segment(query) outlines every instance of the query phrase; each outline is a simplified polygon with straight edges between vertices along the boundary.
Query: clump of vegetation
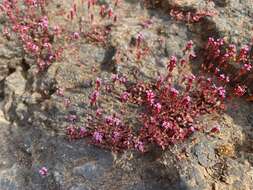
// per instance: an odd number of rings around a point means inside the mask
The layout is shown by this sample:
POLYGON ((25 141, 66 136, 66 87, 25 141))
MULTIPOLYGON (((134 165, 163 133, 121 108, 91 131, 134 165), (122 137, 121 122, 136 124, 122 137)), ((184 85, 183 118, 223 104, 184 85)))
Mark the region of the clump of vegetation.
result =
MULTIPOLYGON (((212 46, 214 43, 218 47, 224 44, 223 40, 215 40, 210 38, 204 51, 205 55, 202 67, 196 75, 190 73, 185 76, 183 72, 185 67, 189 65, 197 56, 193 50, 193 42, 189 41, 183 50, 185 56, 180 59, 172 55, 168 60, 167 69, 167 74, 158 76, 156 81, 142 81, 138 79, 135 81, 129 81, 127 77, 117 75, 113 75, 112 79, 109 83, 97 78, 94 89, 90 96, 90 106, 97 110, 92 119, 88 120, 86 127, 78 127, 72 123, 67 129, 67 134, 70 139, 77 139, 90 136, 93 143, 101 147, 107 148, 118 151, 122 150, 135 148, 142 152, 147 151, 149 146, 153 144, 157 145, 164 149, 171 145, 182 141, 186 139, 196 132, 202 130, 202 126, 197 123, 199 117, 207 114, 218 113, 223 113, 226 109, 226 103, 232 100, 232 97, 243 96, 246 92, 246 87, 239 84, 231 88, 229 77, 220 73, 218 69, 221 65, 217 61, 211 62, 219 57, 214 57, 214 52, 219 49, 212 46), (116 96, 121 100, 122 108, 122 112, 109 115, 99 105, 99 99, 105 96, 116 96), (134 106, 138 114, 136 118, 141 126, 131 126, 124 122, 126 115, 132 111, 126 109, 131 105, 134 106), (177 68, 180 72, 176 75, 180 78, 176 84, 173 78, 174 77, 173 71, 177 68), (119 93, 117 89, 124 89, 119 93), (213 74, 212 69, 217 70, 213 74)), ((238 56, 235 51, 231 57, 237 57, 237 60, 245 61, 245 52, 243 47, 238 56)), ((220 131, 220 126, 215 126, 208 132, 212 133, 216 133, 220 131)), ((238 75, 248 69, 239 69, 238 75)))
MULTIPOLYGON (((143 81, 135 76, 135 80, 130 80, 131 77, 119 74, 113 74, 110 81, 104 81, 98 77, 94 82, 95 86, 87 102, 95 112, 90 114, 86 123, 81 126, 76 125, 77 116, 72 114, 67 116, 69 123, 66 130, 66 134, 70 140, 90 137, 92 143, 101 147, 119 151, 129 149, 136 149, 142 152, 147 151, 150 145, 156 144, 164 150, 170 145, 185 140, 202 127, 197 123, 199 117, 207 114, 220 113, 226 110, 226 102, 230 101, 235 96, 243 96, 247 89, 247 83, 244 79, 252 69, 252 58, 248 45, 238 51, 233 44, 226 45, 223 39, 209 39, 201 54, 194 52, 194 43, 190 40, 183 50, 183 57, 172 56, 168 58, 166 74, 160 74, 155 80, 143 81), (121 112, 108 113, 100 106, 99 101, 104 96, 110 96, 117 97, 121 103, 121 112), (185 68, 195 59, 201 57, 203 62, 198 73, 184 73, 185 68), (130 111, 130 106, 136 113, 135 118, 138 122, 138 126, 132 126, 125 118, 130 111), (178 79, 175 83, 175 70, 178 70, 178 79), (230 70, 232 65, 234 69, 230 70)), ((84 39, 89 43, 106 47, 111 30, 110 26, 100 26, 95 14, 100 19, 108 19, 111 23, 118 22, 119 19, 115 11, 119 4, 117 0, 112 5, 100 4, 95 0, 87 0, 87 7, 88 11, 85 23, 82 13, 78 12, 77 6, 74 2, 66 17, 70 23, 75 19, 79 20, 79 29, 75 31, 70 31, 61 26, 51 24, 47 11, 48 1, 44 0, 24 0, 19 2, 15 0, 4 0, 0 7, 5 14, 8 21, 3 30, 4 36, 8 39, 17 38, 27 55, 34 59, 39 72, 43 72, 54 62, 61 59, 65 48, 77 48, 70 46, 72 41, 84 39), (89 24, 89 30, 85 32, 83 23, 89 24)), ((214 16, 212 12, 184 12, 172 9, 170 15, 178 20, 190 22, 197 22, 207 16, 214 16)), ((144 37, 141 32, 136 35, 134 50, 127 53, 135 53, 137 62, 148 54, 151 49, 143 44, 144 37)), ((64 90, 60 87, 56 93, 62 98, 64 106, 68 109, 71 105, 71 100, 64 96, 64 90)), ((141 24, 144 28, 151 27, 152 23, 148 20, 141 24)), ((220 127, 214 127, 210 132, 215 133, 220 131, 220 127)), ((41 175, 46 175, 47 170, 42 168, 41 175)))

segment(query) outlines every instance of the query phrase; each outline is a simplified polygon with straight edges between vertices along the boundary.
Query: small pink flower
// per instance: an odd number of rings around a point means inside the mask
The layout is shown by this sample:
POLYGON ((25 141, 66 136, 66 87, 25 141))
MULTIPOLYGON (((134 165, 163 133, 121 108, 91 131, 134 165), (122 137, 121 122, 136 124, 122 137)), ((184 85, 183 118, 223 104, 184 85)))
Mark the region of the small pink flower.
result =
POLYGON ((245 45, 247 46, 242 47, 240 51, 239 55, 238 59, 239 57, 239 61, 243 61, 243 62, 247 61, 247 57, 250 49, 249 46, 245 45))
POLYGON ((119 80, 119 76, 116 74, 112 74, 111 77, 111 79, 113 82, 117 82, 115 81, 119 80))
POLYGON ((147 101, 152 105, 154 102, 155 95, 153 91, 151 90, 147 90, 146 93, 147 97, 147 101))
POLYGON ((191 52, 189 55, 189 59, 193 59, 197 57, 198 56, 194 53, 196 52, 191 52))
POLYGON ((94 132, 93 135, 94 140, 97 142, 101 143, 103 138, 102 134, 98 132, 94 132))
POLYGON ((130 96, 131 95, 127 92, 124 92, 122 93, 120 98, 122 102, 127 102, 130 96))
POLYGON ((252 65, 250 64, 244 64, 244 68, 246 71, 250 71, 252 69, 252 65))
POLYGON ((145 150, 144 147, 144 143, 141 141, 137 141, 136 145, 135 143, 135 148, 142 152, 146 151, 145 150))
POLYGON ((77 39, 76 40, 80 38, 80 34, 78 32, 74 32, 73 35, 73 39, 77 39))
POLYGON ((99 108, 96 110, 96 116, 101 116, 102 114, 102 112, 103 110, 99 108))
POLYGON ((194 83, 193 82, 196 78, 197 77, 193 74, 191 74, 187 76, 186 75, 185 80, 188 80, 189 85, 190 84, 194 83))
POLYGON ((99 97, 99 92, 96 90, 91 94, 90 99, 90 103, 91 105, 95 105, 97 101, 98 95, 99 97))
POLYGON ((219 80, 224 81, 226 78, 224 74, 220 74, 218 78, 219 80))
POLYGON ((191 133, 194 133, 196 130, 192 125, 189 129, 190 134, 191 133))
POLYGON ((121 76, 120 78, 119 76, 119 81, 121 84, 125 84, 127 81, 127 77, 123 76, 121 76))
POLYGON ((144 38, 143 34, 139 32, 137 35, 136 40, 137 43, 136 44, 137 47, 140 47, 141 43, 143 42, 144 38))
POLYGON ((235 57, 237 50, 235 45, 233 44, 229 44, 228 51, 228 55, 231 57, 235 57))
POLYGON ((248 53, 250 49, 249 46, 246 45, 242 47, 240 53, 241 54, 247 54, 248 53))
POLYGON ((32 6, 37 6, 37 2, 38 4, 37 0, 25 0, 25 2, 24 0, 25 4, 32 6))
POLYGON ((176 91, 176 89, 172 87, 170 90, 170 92, 172 96, 173 97, 177 97, 179 93, 177 89, 176 91))
POLYGON ((117 141, 117 139, 118 141, 120 137, 120 133, 116 131, 114 131, 112 136, 113 140, 117 141))
POLYGON ((217 90, 219 96, 223 98, 227 97, 226 96, 226 89, 225 91, 224 87, 218 87, 217 90))
POLYGON ((173 129, 173 125, 169 122, 165 121, 162 123, 162 127, 165 129, 173 129))
POLYGON ((219 68, 215 68, 214 74, 218 75, 217 74, 221 71, 220 70, 219 68))
POLYGON ((101 5, 100 8, 100 9, 99 13, 101 17, 104 17, 106 8, 105 5, 101 5))
POLYGON ((120 119, 116 117, 114 117, 113 122, 114 126, 120 126, 121 122, 122 123, 120 119))
POLYGON ((108 17, 111 18, 112 18, 112 17, 114 13, 112 8, 110 7, 108 10, 108 17))
POLYGON ((49 22, 47 16, 45 16, 42 18, 41 19, 39 23, 39 26, 43 28, 44 29, 48 29, 48 26, 49 22))
POLYGON ((83 127, 80 127, 79 131, 79 135, 80 137, 84 137, 86 135, 87 131, 87 129, 83 127))
POLYGON ((49 43, 44 43, 43 46, 44 47, 48 49, 49 50, 53 49, 52 48, 52 45, 49 43))
POLYGON ((48 169, 46 167, 42 167, 39 171, 39 174, 42 176, 47 176, 48 174, 48 169))
POLYGON ((106 115, 105 120, 107 124, 112 126, 113 124, 113 119, 114 121, 113 116, 109 115, 111 116, 107 116, 106 115))
POLYGON ((97 78, 96 81, 96 89, 98 90, 100 88, 102 81, 100 78, 97 78))
POLYGON ((183 103, 182 104, 187 106, 187 104, 188 106, 191 101, 191 97, 189 96, 187 96, 183 98, 183 103))
POLYGON ((239 96, 237 97, 243 96, 246 92, 246 87, 245 86, 241 86, 239 85, 235 87, 234 90, 234 95, 239 96))
POLYGON ((180 62, 181 66, 186 65, 186 63, 187 63, 185 59, 181 59, 180 62))
POLYGON ((64 95, 64 89, 62 88, 58 88, 56 92, 57 95, 63 97, 64 95))
POLYGON ((171 70, 172 72, 175 67, 177 62, 177 57, 173 56, 171 56, 167 67, 171 73, 171 70))
POLYGON ((72 138, 74 135, 76 131, 76 130, 75 126, 71 125, 67 127, 66 130, 66 134, 72 138))
POLYGON ((73 114, 69 114, 66 118, 69 122, 75 122, 77 120, 77 116, 73 114))
POLYGON ((156 103, 154 106, 157 113, 160 113, 162 108, 162 107, 160 103, 156 103))
POLYGON ((228 83, 230 82, 230 80, 229 76, 227 76, 225 81, 228 83))
POLYGON ((187 51, 191 50, 193 46, 193 44, 194 44, 192 40, 191 40, 189 41, 188 41, 184 50, 187 51))
POLYGON ((111 93, 113 88, 111 85, 107 84, 105 84, 105 90, 109 93, 111 93))

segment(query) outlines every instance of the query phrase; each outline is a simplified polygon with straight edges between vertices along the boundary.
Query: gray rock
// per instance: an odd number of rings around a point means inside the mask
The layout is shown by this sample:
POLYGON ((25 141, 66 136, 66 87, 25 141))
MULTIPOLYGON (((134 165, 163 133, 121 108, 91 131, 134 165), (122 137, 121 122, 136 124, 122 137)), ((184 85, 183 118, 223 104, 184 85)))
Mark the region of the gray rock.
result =
POLYGON ((95 161, 96 162, 89 162, 81 166, 76 167, 73 169, 73 173, 76 175, 83 176, 85 179, 90 180, 97 180, 105 174, 106 170, 104 167, 95 161))
POLYGON ((0 177, 0 189, 7 190, 18 190, 18 188, 14 181, 10 181, 9 179, 3 178, 0 177))
POLYGON ((9 91, 14 93, 18 96, 22 95, 25 91, 26 83, 26 81, 21 71, 19 70, 17 70, 17 71, 13 73, 6 78, 5 85, 6 91, 9 91))
POLYGON ((7 64, 5 60, 1 60, 3 61, 0 61, 0 81, 1 81, 7 77, 9 72, 9 70, 7 64))
POLYGON ((192 190, 199 190, 208 189, 211 187, 206 182, 203 170, 199 166, 195 165, 195 166, 188 163, 188 165, 185 165, 180 172, 180 183, 179 187, 183 189, 192 190))
POLYGON ((215 152, 214 149, 213 144, 206 142, 202 142, 200 143, 195 145, 193 149, 193 151, 196 156, 199 163, 204 167, 212 167, 216 162, 215 152))

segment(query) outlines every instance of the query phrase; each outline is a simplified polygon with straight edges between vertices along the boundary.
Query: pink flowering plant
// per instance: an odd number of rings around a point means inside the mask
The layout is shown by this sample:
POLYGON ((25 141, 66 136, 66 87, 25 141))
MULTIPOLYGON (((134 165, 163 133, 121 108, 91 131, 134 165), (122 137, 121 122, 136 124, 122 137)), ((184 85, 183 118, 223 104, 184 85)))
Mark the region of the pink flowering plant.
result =
MULTIPOLYGON (((111 26, 102 24, 102 21, 107 20, 114 24, 118 20, 116 10, 119 5, 119 1, 115 0, 114 4, 106 6, 105 5, 101 5, 95 0, 88 0, 87 2, 88 12, 84 14, 83 11, 78 10, 77 5, 74 1, 71 7, 66 13, 57 12, 55 13, 49 12, 47 8, 52 2, 45 0, 23 0, 19 1, 15 0, 4 0, 0 5, 0 13, 6 17, 7 21, 2 31, 3 35, 9 40, 18 39, 19 44, 27 55, 32 58, 37 66, 38 71, 45 71, 53 62, 58 61, 63 57, 65 49, 70 49, 74 52, 78 49, 78 45, 74 42, 81 39, 85 39, 88 43, 92 43, 99 45, 106 46, 109 34, 111 30, 111 26), (53 17, 61 17, 62 22, 55 24, 52 20, 53 17), (100 11, 96 11, 96 6, 100 6, 100 11), (73 21, 77 21, 78 25, 77 27, 73 21)), ((85 2, 81 1, 83 6, 85 6, 85 2)))
MULTIPOLYGON (((226 103, 234 96, 243 96, 246 90, 238 84, 234 89, 229 83, 230 81, 225 74, 217 73, 212 73, 210 68, 219 68, 214 66, 210 67, 211 62, 206 56, 202 66, 203 69, 197 74, 187 73, 184 72, 192 61, 199 57, 193 50, 194 43, 190 40, 182 51, 184 55, 181 59, 172 55, 168 60, 166 73, 158 76, 155 80, 147 81, 143 81, 139 79, 131 80, 124 76, 116 74, 112 75, 111 80, 107 81, 97 78, 94 82, 94 90, 90 93, 89 100, 90 107, 95 111, 93 115, 88 118, 85 127, 79 127, 72 123, 67 129, 67 134, 70 140, 86 137, 90 137, 92 143, 98 146, 118 151, 129 149, 136 149, 142 152, 146 152, 153 143, 165 150, 168 146, 185 140, 197 131, 202 131, 202 126, 198 123, 198 119, 203 115, 223 112, 226 108, 226 103), (120 102, 121 108, 119 111, 112 113, 107 112, 105 107, 101 106, 100 101, 106 96, 110 96, 117 97, 120 102), (138 120, 134 125, 126 119, 130 112, 135 113, 131 120, 138 120), (174 70, 179 70, 179 79, 175 82, 174 70), (204 74, 205 67, 209 67, 209 71, 204 74)), ((244 64, 249 64, 246 60, 244 53, 240 51, 237 60, 244 61, 244 64)), ((212 128, 209 133, 217 133, 220 131, 220 126, 212 128)), ((206 48, 204 51, 208 52, 212 55, 214 52, 210 50, 210 39, 206 48)), ((141 43, 141 39, 137 43, 137 48, 141 43)), ((245 71, 240 69, 240 73, 245 71)), ((220 65, 217 60, 216 64, 220 65)))
MULTIPOLYGON (((234 44, 227 45, 223 39, 210 38, 201 53, 194 53, 194 41, 189 41, 182 50, 184 56, 178 57, 173 55, 168 58, 164 72, 147 81, 138 78, 137 74, 125 76, 121 73, 113 74, 110 79, 96 78, 85 103, 90 112, 85 117, 85 122, 80 124, 80 116, 73 113, 68 114, 64 119, 69 123, 66 127, 66 133, 69 140, 81 139, 89 137, 91 143, 101 147, 117 151, 129 149, 136 149, 142 152, 148 151, 151 145, 156 145, 164 149, 175 143, 184 141, 196 132, 202 130, 202 126, 198 123, 198 119, 203 115, 223 112, 226 108, 226 103, 235 96, 239 97, 245 95, 249 84, 246 80, 252 69, 252 56, 249 46, 245 46, 238 50, 234 44), (196 63, 198 59, 202 62, 198 73, 189 72, 191 63, 196 63), (102 103, 105 101, 116 101, 119 106, 111 111, 102 103)), ((85 19, 74 1, 65 18, 71 23, 75 20, 79 20, 78 29, 68 30, 61 26, 52 24, 46 8, 50 2, 46 0, 3 0, 0 9, 8 21, 2 32, 8 40, 17 39, 28 56, 34 59, 39 72, 44 71, 54 62, 62 58, 64 48, 72 48, 74 53, 78 48, 74 41, 81 39, 94 45, 106 47, 114 23, 119 21, 117 11, 120 1, 116 0, 111 4, 99 4, 97 0, 86 0, 87 11, 85 19), (109 21, 107 25, 100 24, 103 21, 109 21)), ((134 42, 127 53, 133 54, 137 63, 151 51, 142 32, 138 32, 134 38, 134 42)), ((206 11, 200 12, 183 12, 172 8, 171 16, 178 20, 190 22, 197 22, 207 16, 212 16, 216 13, 206 11)), ((60 97, 66 110, 71 109, 72 103, 70 97, 65 97, 64 87, 59 87, 55 94, 60 97)), ((153 24, 149 19, 140 24, 144 29, 149 27, 153 24)), ((215 126, 208 132, 217 134, 221 131, 220 126, 215 126)), ((47 176, 48 170, 44 167, 38 172, 43 176, 47 176)), ((115 54, 116 63, 121 62, 120 51, 115 54)), ((80 2, 85 6, 84 1, 80 2)), ((158 40, 163 43, 162 39, 158 40)))
MULTIPOLYGON (((252 71, 252 57, 249 45, 243 46, 239 51, 234 44, 226 44, 223 39, 219 39, 209 38, 205 48, 204 54, 204 61, 202 67, 203 73, 211 74, 212 79, 217 81, 215 82, 224 87, 230 86, 232 88, 228 88, 229 92, 234 96, 242 96, 246 93, 247 89, 249 89, 251 81, 248 80, 248 77, 252 71)), ((220 89, 220 93, 225 93, 225 89, 220 89)))
POLYGON ((49 66, 55 61, 59 59, 61 56, 63 48, 55 45, 55 41, 61 33, 61 29, 58 25, 50 26, 50 21, 46 9, 48 2, 45 0, 30 0, 16 1, 4 0, 1 6, 2 11, 4 12, 8 20, 7 24, 3 30, 3 34, 9 39, 14 38, 18 38, 19 42, 20 42, 23 49, 29 56, 35 60, 37 67, 39 71, 45 70, 49 66), (21 9, 20 3, 24 5, 21 9))
POLYGON ((178 21, 181 21, 189 23, 195 23, 199 22, 204 19, 202 18, 208 17, 212 17, 216 15, 217 13, 213 11, 208 10, 194 11, 183 11, 176 8, 172 8, 174 9, 171 9, 170 14, 171 17, 178 21))
POLYGON ((162 7, 168 10, 165 11, 169 11, 169 15, 174 19, 181 22, 191 23, 195 23, 200 22, 205 18, 208 17, 212 17, 218 14, 218 12, 211 9, 209 3, 213 1, 211 0, 203 0, 201 1, 205 1, 207 4, 206 8, 202 8, 201 10, 197 10, 193 9, 191 10, 187 9, 183 9, 179 6, 177 6, 177 3, 172 1, 172 2, 167 3, 166 1, 160 0, 152 1, 154 0, 143 0, 143 3, 145 7, 150 8, 160 8, 162 7))
POLYGON ((48 169, 46 167, 42 167, 39 171, 39 174, 43 177, 47 176, 48 174, 48 169))

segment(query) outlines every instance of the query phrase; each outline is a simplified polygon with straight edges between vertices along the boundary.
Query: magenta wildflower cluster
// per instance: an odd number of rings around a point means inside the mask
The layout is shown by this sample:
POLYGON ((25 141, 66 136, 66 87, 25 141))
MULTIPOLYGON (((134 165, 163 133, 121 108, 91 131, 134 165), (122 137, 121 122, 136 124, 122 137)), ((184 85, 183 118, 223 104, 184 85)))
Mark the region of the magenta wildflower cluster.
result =
MULTIPOLYGON (((223 112, 226 108, 226 103, 234 97, 241 97, 247 92, 248 86, 247 77, 252 70, 252 58, 250 46, 245 46, 238 50, 235 45, 226 43, 223 39, 210 38, 201 52, 194 52, 194 41, 189 41, 182 50, 183 57, 172 56, 168 58, 165 74, 161 74, 151 81, 141 81, 137 76, 131 77, 120 74, 112 74, 111 80, 107 81, 97 78, 90 94, 88 104, 92 113, 86 118, 86 122, 79 126, 77 122, 79 116, 72 114, 67 115, 66 119, 69 124, 65 129, 69 140, 79 139, 89 137, 91 143, 101 147, 117 151, 129 149, 136 149, 142 152, 147 151, 151 145, 156 145, 164 149, 171 145, 186 139, 196 132, 202 130, 202 126, 197 122, 200 116, 207 114, 223 112), (120 110, 111 113, 101 106, 101 99, 106 96, 117 97, 120 103, 120 110), (201 61, 199 72, 194 74, 189 72, 190 63, 201 61), (137 120, 134 124, 126 118, 130 112, 136 113, 131 120, 137 120), (175 72, 177 76, 175 81, 175 72)), ((118 17, 117 10, 121 3, 119 0, 115 0, 110 4, 101 4, 96 0, 87 0, 87 13, 85 19, 74 0, 65 18, 70 24, 74 20, 78 22, 78 29, 69 32, 64 26, 50 24, 49 13, 46 8, 50 2, 46 0, 3 0, 0 9, 8 19, 7 25, 3 29, 4 36, 8 39, 17 38, 27 55, 34 59, 39 71, 44 71, 55 61, 59 60, 63 57, 64 49, 73 48, 71 42, 84 38, 85 42, 101 46, 107 46, 113 23, 121 21, 118 17), (104 25, 99 22, 106 19, 109 24, 104 25), (19 5, 20 1, 23 6, 19 5)), ((127 53, 134 55, 136 63, 150 54, 150 49, 145 41, 144 33, 138 32, 135 37, 134 42, 127 53)), ((190 22, 198 22, 205 17, 217 14, 210 11, 187 12, 172 8, 170 14, 175 20, 190 22)), ((66 109, 70 108, 72 104, 71 100, 64 95, 64 90, 61 86, 56 93, 62 100, 63 104, 66 109)), ((150 28, 153 24, 151 20, 146 20, 140 23, 143 28, 150 28)), ((220 126, 215 126, 208 132, 217 134, 220 130, 220 126)), ((116 63, 120 63, 120 51, 115 54, 116 63)), ((47 169, 43 167, 39 172, 43 176, 47 175, 47 169)), ((163 43, 162 37, 158 42, 163 43)), ((59 13, 61 17, 65 13, 59 13)), ((84 5, 84 1, 80 2, 84 5)))
POLYGON ((24 5, 21 9, 19 5, 20 2, 15 0, 13 1, 8 0, 4 0, 1 5, 1 9, 6 15, 8 19, 8 24, 3 30, 3 34, 9 39, 15 34, 24 50, 29 56, 35 59, 39 70, 41 71, 46 69, 53 62, 61 57, 62 47, 56 47, 53 43, 57 37, 61 34, 61 29, 57 26, 49 27, 49 21, 46 10, 47 3, 46 0, 23 0, 24 5))
POLYGON ((226 92, 225 89, 228 86, 232 87, 232 89, 227 89, 235 96, 241 96, 245 94, 248 86, 250 85, 250 81, 247 81, 247 78, 252 70, 252 62, 253 58, 250 52, 250 46, 247 45, 242 47, 241 49, 237 50, 236 46, 233 44, 226 45, 223 39, 219 39, 215 40, 214 38, 209 38, 207 44, 205 48, 205 57, 203 65, 202 63, 202 68, 203 72, 211 74, 212 79, 216 79, 216 82, 221 85, 220 89, 220 93, 225 97, 226 92))
POLYGON ((171 16, 178 21, 183 21, 189 23, 194 23, 198 22, 202 19, 206 17, 212 17, 216 15, 217 13, 213 11, 205 10, 193 12, 194 11, 184 11, 174 8, 175 9, 171 9, 170 13, 170 17, 171 16))
MULTIPOLYGON (((89 97, 91 108, 97 108, 93 118, 89 118, 86 127, 79 127, 72 123, 67 129, 67 134, 70 140, 86 137, 91 137, 91 142, 101 147, 119 151, 127 149, 136 149, 142 152, 147 151, 151 145, 155 144, 164 149, 171 145, 186 139, 196 132, 202 130, 202 126, 197 123, 198 118, 206 114, 223 112, 226 108, 225 103, 235 96, 243 96, 246 92, 246 86, 241 85, 239 81, 234 86, 230 83, 232 79, 229 73, 222 72, 222 68, 226 65, 232 64, 228 57, 233 58, 232 60, 239 61, 242 66, 239 70, 239 76, 245 73, 251 67, 248 55, 248 49, 244 47, 237 53, 232 44, 221 51, 221 46, 226 46, 222 39, 215 40, 210 38, 204 50, 205 54, 203 63, 201 67, 200 72, 195 75, 191 73, 185 74, 183 72, 187 66, 199 56, 193 50, 194 43, 190 40, 182 50, 185 55, 181 58, 172 55, 168 60, 167 67, 167 74, 158 76, 155 81, 140 81, 142 80, 131 81, 131 85, 125 85, 130 82, 127 77, 112 74, 111 83, 107 83, 98 78, 95 82, 94 90, 89 97), (101 96, 108 96, 118 94, 113 92, 120 87, 123 91, 118 95, 122 105, 122 111, 110 115, 106 115, 102 107, 98 107, 101 96), (134 126, 124 121, 127 114, 127 107, 130 105, 135 106, 137 114, 136 118, 140 126, 134 126), (179 81, 175 83, 173 74, 175 69, 182 72, 178 76, 182 76, 179 81)), ((220 132, 220 126, 215 126, 208 133, 216 133, 220 132)), ((141 41, 142 37, 137 38, 137 48, 141 41)))
POLYGON ((48 169, 46 167, 42 167, 39 171, 39 174, 43 177, 47 176, 48 174, 48 169))
MULTIPOLYGON (((20 1, 14 0, 4 0, 0 5, 0 13, 4 13, 8 21, 6 25, 3 29, 3 35, 9 40, 16 39, 20 42, 23 49, 29 57, 34 59, 38 69, 38 71, 44 71, 54 62, 59 60, 62 58, 64 49, 74 49, 71 45, 74 40, 85 39, 89 42, 98 45, 107 46, 107 40, 111 30, 110 26, 99 25, 99 18, 103 20, 107 19, 113 23, 117 21, 117 15, 115 11, 119 4, 119 0, 115 0, 113 5, 99 5, 100 9, 98 13, 95 8, 98 4, 97 0, 87 0, 88 12, 85 18, 80 10, 78 11, 77 5, 74 1, 66 16, 65 11, 54 13, 53 15, 61 17, 63 21, 67 19, 70 24, 74 19, 79 20, 79 28, 71 30, 63 24, 53 24, 49 18, 53 18, 52 13, 48 12, 47 7, 50 3, 48 0, 24 0, 20 1), (84 28, 89 28, 89 30, 85 32, 84 28), (98 18, 95 17, 97 12, 98 18)), ((84 6, 84 1, 81 2, 84 6)))
MULTIPOLYGON (((149 0, 143 0, 144 6, 148 8, 158 8, 162 7, 166 9, 166 7, 169 12, 169 15, 176 20, 179 21, 190 23, 195 23, 199 22, 205 18, 208 17, 212 17, 218 14, 216 11, 209 9, 208 5, 205 9, 199 10, 183 10, 179 7, 177 5, 177 1, 171 1, 155 0, 157 1, 149 0)), ((201 0, 204 1, 208 4, 209 3, 214 1, 212 0, 201 0)), ((178 4, 182 4, 182 1, 181 3, 180 0, 178 4)))

